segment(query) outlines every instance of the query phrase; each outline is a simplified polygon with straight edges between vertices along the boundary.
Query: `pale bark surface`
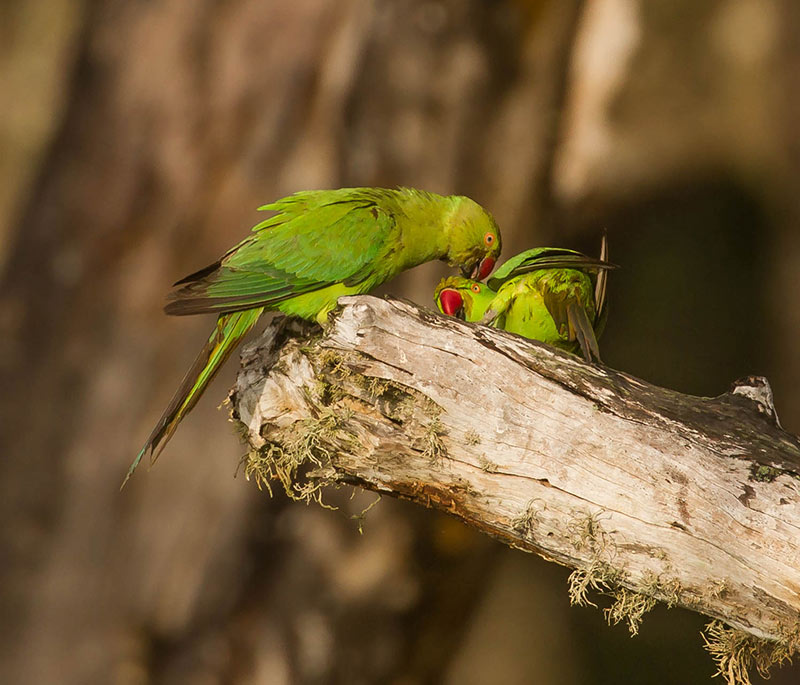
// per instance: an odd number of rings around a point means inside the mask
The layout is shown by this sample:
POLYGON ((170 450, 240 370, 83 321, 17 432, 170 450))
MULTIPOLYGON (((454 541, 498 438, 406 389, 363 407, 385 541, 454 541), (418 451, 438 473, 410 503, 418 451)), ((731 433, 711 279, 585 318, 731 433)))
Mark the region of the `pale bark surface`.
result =
POLYGON ((303 459, 313 470, 311 481, 354 484, 446 511, 502 541, 583 571, 587 583, 594 579, 612 589, 619 586, 720 619, 761 639, 794 640, 800 624, 800 440, 779 428, 768 387, 761 378, 739 383, 730 392, 715 398, 700 398, 669 391, 512 335, 446 318, 408 303, 367 297, 351 298, 322 337, 309 338, 309 326, 297 333, 281 318, 246 353, 233 398, 234 408, 257 455, 250 458, 250 471, 268 481, 270 467, 283 477, 303 459))

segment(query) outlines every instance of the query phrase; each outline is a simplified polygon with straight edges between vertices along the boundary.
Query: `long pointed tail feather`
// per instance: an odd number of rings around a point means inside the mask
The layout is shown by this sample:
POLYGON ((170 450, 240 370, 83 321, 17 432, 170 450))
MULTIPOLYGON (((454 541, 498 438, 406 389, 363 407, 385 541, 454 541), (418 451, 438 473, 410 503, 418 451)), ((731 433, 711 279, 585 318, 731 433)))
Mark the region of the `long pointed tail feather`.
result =
MULTIPOLYGON (((604 331, 608 316, 609 309, 606 297, 608 272, 604 270, 598 273, 595 291, 595 317, 593 326, 596 340, 599 340, 604 331)), ((601 245, 600 260, 608 261, 608 242, 607 231, 603 229, 601 245)))
POLYGON ((216 326, 209 339, 198 355, 143 447, 129 468, 121 487, 123 488, 145 455, 149 450, 151 463, 154 463, 182 420, 195 405, 205 389, 240 341, 254 325, 263 311, 263 307, 219 316, 216 326))
MULTIPOLYGON (((597 314, 596 318, 600 319, 604 311, 607 285, 608 271, 604 269, 598 272, 595 291, 595 301, 597 314)), ((607 231, 604 229, 602 237, 599 261, 608 262, 608 242, 607 231)))

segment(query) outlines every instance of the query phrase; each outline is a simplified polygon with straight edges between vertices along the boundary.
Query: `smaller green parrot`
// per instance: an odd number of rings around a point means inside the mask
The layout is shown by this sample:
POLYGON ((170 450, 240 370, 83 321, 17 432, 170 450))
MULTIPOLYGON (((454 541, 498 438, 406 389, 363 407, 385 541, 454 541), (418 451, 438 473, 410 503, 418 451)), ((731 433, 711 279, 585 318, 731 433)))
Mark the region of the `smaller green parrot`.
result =
POLYGON ((607 261, 608 252, 607 239, 604 234, 599 258, 593 258, 572 250, 544 247, 525 251, 506 261, 485 284, 468 278, 450 277, 442 279, 435 290, 434 298, 440 312, 472 322, 479 322, 549 344, 572 353, 581 352, 586 362, 601 361, 597 340, 602 332, 607 315, 606 296, 607 271, 616 267, 607 261))
POLYGON ((471 199, 463 196, 443 196, 410 188, 387 189, 366 187, 299 192, 258 208, 274 214, 253 227, 249 235, 212 264, 178 281, 164 310, 171 315, 215 314, 217 318, 215 328, 129 469, 126 482, 147 452, 154 462, 184 417, 189 413, 224 362, 265 311, 277 311, 325 325, 340 296, 366 293, 408 269, 432 260, 442 260, 473 278, 484 279, 492 270, 502 247, 499 229, 491 215, 471 199))

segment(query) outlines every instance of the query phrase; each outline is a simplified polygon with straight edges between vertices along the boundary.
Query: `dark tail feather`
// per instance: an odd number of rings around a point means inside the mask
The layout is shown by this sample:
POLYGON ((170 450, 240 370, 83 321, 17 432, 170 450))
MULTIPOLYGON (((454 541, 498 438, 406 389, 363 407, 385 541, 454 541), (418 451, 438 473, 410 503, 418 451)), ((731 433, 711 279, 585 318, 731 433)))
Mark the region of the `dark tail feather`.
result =
POLYGON ((121 487, 123 488, 148 450, 153 464, 184 417, 195 405, 205 389, 235 348, 238 343, 257 321, 263 310, 259 308, 220 316, 217 322, 216 328, 184 377, 178 389, 141 450, 129 468, 121 487))
POLYGON ((599 349, 594 330, 585 310, 578 302, 573 301, 568 303, 567 310, 569 324, 581 348, 584 359, 588 362, 592 363, 592 355, 598 362, 602 361, 600 357, 599 349))
MULTIPOLYGON (((616 264, 583 255, 570 255, 538 258, 515 268, 509 276, 510 277, 547 269, 571 269, 601 272, 618 268, 616 264)), ((492 288, 499 287, 498 278, 488 279, 487 284, 492 288)))
MULTIPOLYGON (((598 272, 595 290, 595 319, 594 328, 596 340, 599 340, 605 328, 608 317, 608 305, 606 296, 608 272, 604 270, 598 272)), ((607 232, 604 228, 601 243, 600 260, 608 261, 608 243, 607 232)))
MULTIPOLYGON (((604 311, 605 305, 608 271, 603 269, 598 272, 596 283, 595 292, 596 317, 599 321, 604 311)), ((599 260, 603 262, 608 262, 608 244, 607 231, 604 229, 601 242, 601 248, 599 260)))
POLYGON ((222 262, 218 261, 190 274, 174 283, 173 286, 182 285, 200 280, 212 274, 220 268, 222 262))

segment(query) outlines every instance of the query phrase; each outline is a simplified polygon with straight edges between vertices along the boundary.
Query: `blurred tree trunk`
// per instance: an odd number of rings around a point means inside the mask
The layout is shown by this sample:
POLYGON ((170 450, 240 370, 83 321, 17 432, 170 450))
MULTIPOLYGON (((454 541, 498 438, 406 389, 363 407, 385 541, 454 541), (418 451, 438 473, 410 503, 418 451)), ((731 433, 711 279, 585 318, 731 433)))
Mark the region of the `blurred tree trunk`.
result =
POLYGON ((781 389, 790 412, 787 425, 800 432, 800 356, 797 351, 800 338, 800 306, 796 305, 800 291, 800 128, 798 124, 800 120, 800 5, 792 0, 784 0, 781 4, 780 65, 778 76, 780 86, 781 120, 777 131, 782 153, 780 171, 771 198, 774 205, 775 231, 769 250, 769 266, 770 282, 765 294, 768 299, 770 325, 765 343, 772 349, 771 363, 776 371, 780 372, 783 382, 781 389))
MULTIPOLYGON (((528 558, 496 561, 497 549, 450 520, 384 501, 370 512, 363 537, 347 516, 267 499, 233 474, 241 451, 216 404, 234 376, 229 368, 181 428, 158 467, 117 493, 123 473, 211 326, 209 319, 166 319, 158 307, 171 281, 207 263, 244 236, 259 204, 301 188, 401 184, 469 194, 492 211, 503 228, 505 255, 544 241, 571 245, 578 232, 610 227, 613 256, 626 265, 611 285, 612 312, 603 352, 612 365, 681 390, 719 394, 729 379, 757 371, 773 379, 781 418, 790 431, 800 426, 797 354, 798 197, 798 12, 795 0, 501 0, 240 0, 64 2, 21 0, 0 7, 0 84, 6 109, 0 119, 1 434, 0 511, 4 521, 0 573, 1 682, 356 682, 478 682, 491 659, 503 659, 503 682, 659 682, 660 669, 706 662, 692 622, 678 614, 635 642, 600 628, 602 615, 567 611, 564 576, 528 558), (554 600, 529 612, 507 599, 528 591, 533 576, 554 600), (546 648, 533 660, 524 640, 507 639, 508 630, 546 648), (624 670, 655 661, 649 676, 624 670)), ((426 265, 391 284, 391 291, 427 304, 441 265, 426 265)), ((342 492, 338 502, 346 515, 357 515, 372 500, 342 492)))

